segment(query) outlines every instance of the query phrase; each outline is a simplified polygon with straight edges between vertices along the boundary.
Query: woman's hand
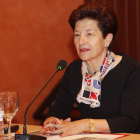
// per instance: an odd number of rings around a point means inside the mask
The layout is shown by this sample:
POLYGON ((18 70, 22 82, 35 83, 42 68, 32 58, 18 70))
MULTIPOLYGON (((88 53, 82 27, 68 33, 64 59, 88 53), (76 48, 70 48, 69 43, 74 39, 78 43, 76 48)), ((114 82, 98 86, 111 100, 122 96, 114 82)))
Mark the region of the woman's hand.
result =
MULTIPOLYGON (((44 123, 44 127, 42 131, 41 129, 42 134, 43 132, 44 134, 46 129, 46 135, 49 136, 51 134, 61 134, 60 137, 64 137, 76 134, 78 134, 84 131, 90 131, 89 128, 89 119, 84 119, 72 122, 71 123, 71 119, 69 118, 63 121, 64 120, 60 120, 57 118, 52 117, 48 118, 44 123), (57 123, 53 123, 55 122, 57 121, 57 123), (51 129, 54 128, 53 130, 51 129), (48 122, 49 120, 49 124, 48 122)), ((94 130, 94 132, 103 132, 110 133, 110 129, 108 124, 106 120, 104 119, 94 119, 95 125, 96 126, 94 130)))
POLYGON ((47 136, 51 135, 47 132, 50 131, 55 131, 55 127, 52 126, 52 127, 43 128, 48 124, 51 123, 56 124, 61 122, 61 120, 57 118, 53 117, 50 117, 46 119, 43 124, 42 128, 40 132, 40 135, 44 134, 45 132, 47 136))
POLYGON ((45 133, 46 133, 47 136, 51 135, 50 134, 50 132, 54 132, 56 128, 54 126, 58 124, 61 124, 63 122, 64 123, 69 122, 72 120, 69 118, 63 121, 61 118, 61 120, 55 117, 51 117, 47 118, 44 122, 44 123, 40 132, 40 136, 41 135, 45 133), (48 126, 50 127, 45 127, 48 126))
POLYGON ((82 133, 82 131, 89 131, 89 119, 82 119, 84 120, 80 120, 72 122, 68 122, 64 121, 60 123, 55 124, 51 123, 47 124, 45 127, 45 128, 54 127, 55 127, 55 130, 53 131, 49 131, 49 133, 54 134, 61 134, 60 137, 64 137, 76 134, 82 133))

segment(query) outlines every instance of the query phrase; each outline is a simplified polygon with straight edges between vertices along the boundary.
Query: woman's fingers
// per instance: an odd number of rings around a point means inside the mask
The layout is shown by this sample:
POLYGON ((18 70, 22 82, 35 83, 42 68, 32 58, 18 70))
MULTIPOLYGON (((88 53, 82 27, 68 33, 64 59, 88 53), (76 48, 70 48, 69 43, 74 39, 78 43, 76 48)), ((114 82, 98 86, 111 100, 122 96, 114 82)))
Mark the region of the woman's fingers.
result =
POLYGON ((50 133, 50 129, 48 128, 43 128, 43 126, 40 132, 40 135, 42 135, 46 133, 50 133))
POLYGON ((52 120, 52 123, 56 124, 55 125, 59 123, 63 123, 62 122, 60 119, 56 118, 52 120))
MULTIPOLYGON (((71 136, 79 133, 79 130, 77 130, 73 127, 70 127, 71 128, 66 128, 66 132, 64 129, 64 132, 59 136, 62 137, 71 136)), ((66 126, 68 127, 70 126, 66 126)))
POLYGON ((53 128, 60 128, 64 126, 64 124, 57 124, 55 125, 54 123, 50 123, 42 127, 45 129, 48 128, 52 128, 50 130, 53 128))
POLYGON ((63 133, 63 128, 59 128, 57 129, 53 132, 50 133, 52 134, 59 134, 63 133))
POLYGON ((49 123, 43 126, 43 128, 55 127, 54 126, 56 125, 53 123, 49 123))
POLYGON ((55 119, 55 117, 50 117, 46 119, 43 124, 43 127, 48 124, 52 122, 53 119, 55 119))
POLYGON ((48 137, 50 134, 59 134, 64 133, 63 130, 63 128, 71 124, 71 118, 67 118, 66 120, 61 119, 61 120, 57 118, 53 117, 49 117, 51 118, 46 119, 42 128, 40 132, 40 135, 44 134, 45 132, 48 137))
POLYGON ((45 133, 45 129, 42 128, 39 135, 43 135, 45 133))
POLYGON ((71 122, 71 118, 68 118, 63 121, 65 122, 71 122))
POLYGON ((43 135, 45 132, 48 137, 52 131, 53 132, 57 129, 55 128, 53 123, 51 123, 47 125, 50 125, 47 127, 45 126, 41 129, 40 134, 41 135, 43 135))
POLYGON ((55 131, 56 128, 54 127, 49 127, 50 131, 55 131))
POLYGON ((49 136, 50 134, 50 128, 46 128, 48 129, 45 129, 46 136, 49 136))
POLYGON ((56 122, 60 122, 61 121, 57 118, 53 117, 51 117, 47 118, 44 122, 44 123, 40 132, 40 135, 43 135, 45 132, 47 136, 50 135, 50 131, 55 131, 54 123, 53 125, 54 122, 56 125, 56 122), (49 126, 48 127, 48 125, 49 125, 49 126), (46 126, 47 126, 47 127, 46 128, 46 126), (52 122, 53 122, 53 123, 52 123, 52 122))

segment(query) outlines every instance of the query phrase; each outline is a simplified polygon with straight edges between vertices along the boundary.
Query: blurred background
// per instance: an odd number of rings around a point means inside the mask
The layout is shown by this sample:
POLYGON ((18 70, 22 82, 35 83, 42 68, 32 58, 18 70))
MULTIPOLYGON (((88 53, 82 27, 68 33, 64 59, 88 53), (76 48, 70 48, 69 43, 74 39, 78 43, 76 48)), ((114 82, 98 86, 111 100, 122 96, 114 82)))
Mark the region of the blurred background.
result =
MULTIPOLYGON (((0 91, 5 91, 9 90, 18 92, 20 101, 19 110, 14 118, 12 122, 15 123, 23 123, 23 118, 25 110, 27 106, 46 83, 55 71, 56 70, 56 66, 59 60, 64 59, 69 63, 78 58, 73 42, 73 32, 71 28, 68 23, 68 19, 71 12, 80 5, 84 3, 95 3, 104 4, 114 10, 118 17, 119 26, 118 33, 114 41, 113 46, 113 52, 122 52, 128 55, 140 63, 140 1, 138 0, 78 0, 55 0, 51 1, 47 0, 11 0, 13 1, 5 0, 0 0, 0 91)), ((30 108, 27 114, 27 124, 41 124, 43 119, 54 99, 58 88, 58 84, 64 73, 64 71, 60 71, 53 79, 33 104, 30 108)), ((77 110, 73 109, 73 113, 70 114, 73 119, 78 119, 80 116, 77 110)))

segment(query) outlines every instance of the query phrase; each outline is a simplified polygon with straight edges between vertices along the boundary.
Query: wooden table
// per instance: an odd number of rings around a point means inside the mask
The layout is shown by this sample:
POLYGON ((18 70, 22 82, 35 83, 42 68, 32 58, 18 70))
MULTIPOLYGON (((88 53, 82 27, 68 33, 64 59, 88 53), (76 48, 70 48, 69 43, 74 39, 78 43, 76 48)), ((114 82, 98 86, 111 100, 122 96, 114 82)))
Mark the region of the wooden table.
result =
MULTIPOLYGON (((119 140, 140 140, 140 134, 127 134, 130 135, 122 138, 119 138, 119 140)), ((42 126, 32 125, 27 125, 27 132, 35 131, 40 130, 41 130, 42 126)), ((22 134, 23 130, 23 124, 18 124, 19 126, 19 130, 22 134)), ((18 125, 16 124, 11 124, 14 125, 18 125)), ((125 132, 125 134, 126 134, 126 133, 125 132)))

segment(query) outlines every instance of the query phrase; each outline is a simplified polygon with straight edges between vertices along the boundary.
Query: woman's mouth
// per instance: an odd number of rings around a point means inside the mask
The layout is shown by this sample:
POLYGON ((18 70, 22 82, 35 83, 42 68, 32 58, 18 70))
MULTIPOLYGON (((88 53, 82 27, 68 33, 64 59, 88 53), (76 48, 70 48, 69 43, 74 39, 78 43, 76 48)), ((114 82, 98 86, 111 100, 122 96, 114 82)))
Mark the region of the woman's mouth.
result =
POLYGON ((79 50, 81 51, 79 52, 85 52, 91 49, 84 48, 79 50))

